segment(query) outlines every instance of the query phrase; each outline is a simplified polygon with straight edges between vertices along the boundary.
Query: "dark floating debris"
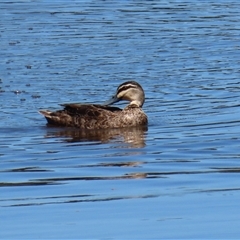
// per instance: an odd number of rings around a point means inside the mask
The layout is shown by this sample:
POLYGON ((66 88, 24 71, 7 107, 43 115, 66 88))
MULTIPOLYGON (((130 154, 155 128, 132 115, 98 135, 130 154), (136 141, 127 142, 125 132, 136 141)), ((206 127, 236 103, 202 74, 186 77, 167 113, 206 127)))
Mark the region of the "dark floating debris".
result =
POLYGON ((26 93, 26 91, 22 90, 13 90, 12 92, 15 94, 19 94, 26 93))
POLYGON ((30 97, 35 98, 40 98, 42 96, 38 95, 33 95, 30 97))
POLYGON ((23 92, 19 90, 17 90, 12 91, 16 94, 21 94, 23 92))
POLYGON ((8 45, 13 46, 20 43, 20 41, 13 41, 8 43, 10 44, 8 45))

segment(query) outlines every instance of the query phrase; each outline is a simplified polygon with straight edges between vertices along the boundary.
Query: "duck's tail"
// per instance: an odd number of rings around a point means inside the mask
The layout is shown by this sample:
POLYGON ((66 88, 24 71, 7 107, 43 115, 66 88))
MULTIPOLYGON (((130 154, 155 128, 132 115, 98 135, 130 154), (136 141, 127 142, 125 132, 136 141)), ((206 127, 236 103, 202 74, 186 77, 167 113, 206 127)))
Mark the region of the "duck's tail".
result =
POLYGON ((51 115, 52 113, 52 112, 48 110, 39 110, 39 113, 43 115, 46 119, 48 123, 53 124, 57 121, 53 119, 55 118, 51 115))
POLYGON ((61 119, 58 115, 58 114, 55 113, 48 110, 39 110, 39 113, 43 115, 46 119, 49 124, 58 125, 62 125, 61 119))
POLYGON ((39 113, 43 115, 47 118, 47 117, 50 118, 51 118, 51 114, 52 112, 48 110, 39 110, 39 113))
POLYGON ((53 112, 48 110, 39 110, 39 113, 43 115, 46 119, 48 123, 48 124, 52 125, 61 126, 74 126, 72 117, 68 114, 63 111, 60 110, 60 111, 53 112))

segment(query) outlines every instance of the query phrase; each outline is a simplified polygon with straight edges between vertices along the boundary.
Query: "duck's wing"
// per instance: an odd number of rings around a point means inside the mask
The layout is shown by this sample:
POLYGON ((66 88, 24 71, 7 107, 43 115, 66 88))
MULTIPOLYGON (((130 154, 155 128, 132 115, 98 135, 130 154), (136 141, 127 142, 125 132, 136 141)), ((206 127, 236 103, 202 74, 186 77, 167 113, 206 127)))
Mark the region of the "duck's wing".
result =
POLYGON ((83 104, 75 103, 71 103, 69 104, 61 104, 64 108, 65 109, 61 110, 70 115, 87 116, 97 116, 106 111, 113 112, 118 111, 122 111, 122 109, 116 107, 106 106, 94 104, 83 104))
POLYGON ((105 122, 108 118, 112 118, 115 114, 116 111, 122 111, 121 109, 114 107, 105 106, 93 104, 80 104, 72 103, 74 104, 69 103, 71 104, 61 104, 64 108, 63 110, 59 110, 54 112, 47 110, 40 110, 39 112, 43 115, 44 115, 47 120, 49 124, 53 125, 68 126, 75 127, 92 129, 95 128, 100 128, 100 125, 105 122))

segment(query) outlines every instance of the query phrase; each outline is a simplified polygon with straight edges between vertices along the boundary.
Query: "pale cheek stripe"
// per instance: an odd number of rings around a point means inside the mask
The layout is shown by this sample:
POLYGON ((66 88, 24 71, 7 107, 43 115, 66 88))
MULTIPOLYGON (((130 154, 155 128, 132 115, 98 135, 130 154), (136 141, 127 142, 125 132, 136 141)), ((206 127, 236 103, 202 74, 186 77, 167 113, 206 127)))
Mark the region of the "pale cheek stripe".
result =
POLYGON ((124 86, 120 86, 118 89, 117 94, 118 94, 122 91, 123 91, 127 90, 131 88, 135 88, 136 90, 137 86, 133 85, 122 85, 124 86))

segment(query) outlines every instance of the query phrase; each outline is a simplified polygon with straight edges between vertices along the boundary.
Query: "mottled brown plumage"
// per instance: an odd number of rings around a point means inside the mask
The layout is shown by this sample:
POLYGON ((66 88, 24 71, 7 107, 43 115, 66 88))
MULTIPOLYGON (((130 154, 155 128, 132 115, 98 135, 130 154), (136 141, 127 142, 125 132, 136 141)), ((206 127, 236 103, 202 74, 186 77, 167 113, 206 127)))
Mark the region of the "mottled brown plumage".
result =
POLYGON ((103 105, 89 104, 63 104, 64 108, 65 109, 54 112, 46 110, 40 110, 39 112, 44 115, 47 120, 49 124, 53 125, 74 127, 86 129, 98 129, 115 128, 137 126, 147 125, 147 117, 141 108, 144 102, 144 92, 141 86, 137 83, 133 81, 129 81, 122 84, 118 87, 117 92, 114 97, 113 97, 103 105), (105 106, 121 100, 127 100, 131 102, 126 108, 122 109, 115 107, 105 106))

